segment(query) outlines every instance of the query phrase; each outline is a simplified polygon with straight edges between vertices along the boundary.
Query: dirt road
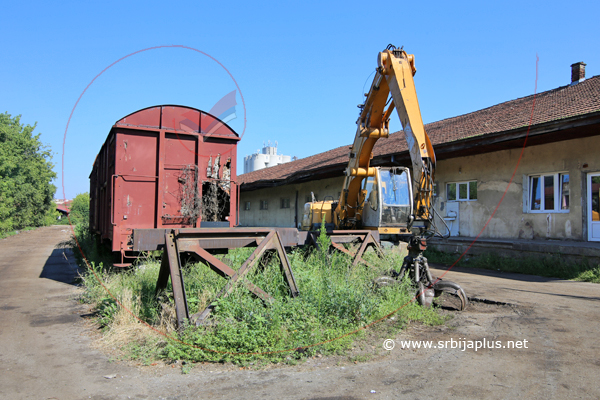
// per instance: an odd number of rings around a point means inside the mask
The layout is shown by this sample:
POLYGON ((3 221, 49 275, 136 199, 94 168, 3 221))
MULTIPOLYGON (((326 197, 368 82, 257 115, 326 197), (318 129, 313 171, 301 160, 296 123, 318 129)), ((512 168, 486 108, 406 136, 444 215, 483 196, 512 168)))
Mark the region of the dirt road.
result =
POLYGON ((369 361, 355 364, 344 358, 316 358, 295 366, 274 367, 263 370, 241 370, 224 365, 205 364, 196 365, 189 374, 182 374, 180 369, 167 366, 137 367, 111 361, 108 356, 92 349, 90 336, 83 317, 87 309, 75 300, 77 288, 69 284, 75 267, 55 245, 70 235, 65 227, 48 227, 20 234, 0 241, 0 399, 173 399, 206 398, 349 399, 427 398, 498 399, 600 398, 597 378, 600 374, 600 285, 565 281, 522 275, 476 270, 451 271, 446 278, 462 284, 469 295, 514 304, 514 306, 501 306, 478 303, 440 327, 413 326, 394 339, 396 347, 389 351, 384 350, 382 342, 372 343, 373 353, 378 353, 369 361), (463 350, 458 348, 401 349, 401 340, 417 340, 446 341, 449 348, 452 341, 500 341, 504 346, 510 341, 519 341, 528 348, 463 350))

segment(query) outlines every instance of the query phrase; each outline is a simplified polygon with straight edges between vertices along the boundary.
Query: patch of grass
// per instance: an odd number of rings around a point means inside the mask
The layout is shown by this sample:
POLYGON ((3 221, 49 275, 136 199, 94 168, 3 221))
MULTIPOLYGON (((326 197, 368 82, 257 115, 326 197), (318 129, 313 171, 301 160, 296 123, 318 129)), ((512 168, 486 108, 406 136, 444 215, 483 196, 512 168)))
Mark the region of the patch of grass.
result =
MULTIPOLYGON (((383 337, 401 329, 410 321, 419 321, 428 324, 439 324, 444 321, 435 309, 426 309, 411 301, 415 291, 408 280, 397 285, 377 289, 373 284, 374 279, 394 267, 400 268, 402 258, 391 253, 384 261, 371 254, 364 257, 374 268, 362 265, 351 267, 352 260, 344 254, 327 252, 326 241, 322 240, 321 250, 308 251, 297 249, 288 255, 300 294, 297 298, 292 298, 279 266, 277 256, 255 267, 246 279, 274 297, 274 304, 268 305, 250 293, 244 282, 239 283, 229 296, 218 301, 212 313, 210 325, 200 327, 190 326, 178 333, 174 330, 175 318, 171 285, 157 300, 154 292, 160 266, 159 259, 148 258, 132 270, 115 273, 99 264, 92 263, 92 269, 83 278, 85 291, 84 299, 97 309, 99 316, 98 321, 104 328, 104 340, 119 348, 126 356, 149 364, 153 359, 182 360, 189 362, 232 362, 242 365, 265 362, 294 364, 299 360, 319 354, 346 354, 356 340, 364 339, 364 330, 352 335, 346 335, 404 306, 394 315, 395 319, 377 327, 375 333, 383 337), (133 313, 158 330, 173 335, 178 341, 167 339, 147 328, 119 305, 116 300, 133 313)), ((203 310, 213 300, 227 282, 205 265, 198 263, 188 265, 183 269, 190 314, 203 310)), ((254 249, 234 249, 222 258, 236 271, 254 249)))
POLYGON ((373 354, 360 354, 358 355, 357 355, 349 357, 349 361, 352 362, 364 362, 368 361, 373 358, 373 354))
POLYGON ((186 363, 185 365, 182 365, 181 369, 181 373, 184 374, 189 374, 191 371, 193 367, 190 363, 186 363))
POLYGON ((113 272, 109 269, 103 267, 102 263, 97 266, 91 261, 91 268, 82 277, 82 282, 85 289, 81 299, 85 302, 93 304, 99 316, 98 321, 101 326, 110 327, 117 317, 122 313, 134 320, 136 320, 128 311, 142 320, 151 324, 156 324, 160 322, 159 303, 155 296, 155 287, 160 265, 158 261, 152 260, 146 264, 138 266, 137 268, 125 271, 113 272))
MULTIPOLYGON (((542 257, 528 256, 520 258, 512 258, 500 256, 493 253, 483 255, 471 256, 461 259, 457 264, 458 266, 487 269, 557 278, 562 279, 600 283, 600 266, 591 264, 585 258, 580 262, 569 262, 559 255, 552 255, 548 254, 542 257)), ((433 249, 429 249, 424 253, 430 262, 450 265, 454 263, 460 254, 445 253, 433 249)))
POLYGON ((12 236, 16 235, 24 231, 29 231, 37 229, 37 227, 25 227, 25 228, 18 230, 8 232, 4 232, 0 233, 0 239, 3 239, 12 236))
MULTIPOLYGON (((460 254, 452 253, 448 253, 440 251, 429 246, 426 251, 425 249, 424 255, 430 263, 438 263, 451 265, 456 261, 460 254)), ((460 265, 460 262, 464 262, 462 259, 457 265, 460 265)))
POLYGON ((120 348, 124 354, 121 358, 140 361, 145 366, 151 365, 156 359, 160 357, 160 347, 156 347, 158 342, 157 338, 151 337, 150 338, 146 337, 145 340, 130 341, 120 348))
POLYGON ((96 266, 101 266, 100 270, 109 270, 113 268, 113 254, 107 246, 101 242, 99 236, 90 232, 87 222, 78 224, 73 227, 74 234, 69 240, 59 245, 72 248, 78 267, 87 268, 90 266, 84 261, 87 260, 95 271, 96 266))
POLYGON ((597 268, 591 268, 583 271, 579 273, 578 274, 577 276, 573 278, 573 280, 587 282, 596 283, 600 283, 600 266, 595 267, 597 268))

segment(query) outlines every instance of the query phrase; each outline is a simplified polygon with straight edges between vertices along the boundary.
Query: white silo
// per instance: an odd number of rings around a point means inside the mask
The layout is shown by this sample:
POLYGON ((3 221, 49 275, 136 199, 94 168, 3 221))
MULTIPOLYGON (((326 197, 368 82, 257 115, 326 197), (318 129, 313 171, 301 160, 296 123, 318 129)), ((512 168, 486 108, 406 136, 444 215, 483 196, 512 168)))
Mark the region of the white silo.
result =
POLYGON ((248 173, 254 171, 270 167, 291 161, 291 156, 277 154, 277 141, 273 147, 270 141, 267 144, 263 143, 262 151, 257 150, 255 153, 244 158, 244 173, 248 173))

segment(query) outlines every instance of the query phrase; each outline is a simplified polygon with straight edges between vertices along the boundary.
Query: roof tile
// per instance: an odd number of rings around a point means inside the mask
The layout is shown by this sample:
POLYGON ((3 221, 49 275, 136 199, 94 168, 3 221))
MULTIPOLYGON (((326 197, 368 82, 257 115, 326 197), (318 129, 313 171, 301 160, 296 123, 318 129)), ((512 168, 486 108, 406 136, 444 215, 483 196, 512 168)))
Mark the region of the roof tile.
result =
MULTIPOLYGON (((532 126, 594 112, 600 111, 600 76, 595 76, 580 83, 561 87, 537 94, 535 98, 535 109, 531 116, 534 95, 524 97, 509 101, 470 113, 427 124, 425 128, 431 139, 433 145, 455 141, 472 137, 498 133, 528 126, 531 120, 532 126)), ((329 166, 347 163, 350 144, 331 150, 298 160, 259 170, 238 176, 239 183, 246 184, 262 181, 277 181, 285 179, 296 173, 307 173, 329 166)), ((398 153, 409 150, 401 131, 390 135, 388 139, 378 141, 373 149, 374 157, 398 153)))

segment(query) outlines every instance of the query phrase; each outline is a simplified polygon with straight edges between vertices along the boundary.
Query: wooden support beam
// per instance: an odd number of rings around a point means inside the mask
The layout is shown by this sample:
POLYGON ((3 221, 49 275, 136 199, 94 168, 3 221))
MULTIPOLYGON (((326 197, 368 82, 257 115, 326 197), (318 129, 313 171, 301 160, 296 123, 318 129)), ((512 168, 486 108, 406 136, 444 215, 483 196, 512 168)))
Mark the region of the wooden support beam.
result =
POLYGON ((238 281, 246 276, 250 270, 262 256, 270 247, 272 241, 276 234, 276 231, 271 231, 239 269, 231 278, 217 296, 214 301, 210 304, 201 312, 197 313, 192 316, 192 319, 198 326, 209 316, 216 305, 216 300, 227 297, 234 289, 238 281))
POLYGON ((299 293, 291 267, 291 266, 280 237, 276 231, 274 236, 273 241, 279 256, 281 269, 285 277, 289 287, 290 291, 292 297, 296 297, 299 293))
POLYGON ((189 319, 189 313, 183 278, 181 272, 179 256, 173 234, 169 232, 165 232, 165 249, 163 253, 161 265, 156 289, 157 293, 165 289, 170 275, 173 289, 173 294, 176 310, 176 315, 179 329, 184 326, 185 321, 189 319))
MULTIPOLYGON (((208 264, 211 269, 223 277, 233 277, 237 272, 199 246, 193 247, 189 246, 189 251, 199 260, 208 264)), ((265 292, 257 286, 249 282, 245 282, 246 287, 254 294, 258 297, 267 302, 271 302, 274 300, 272 296, 265 292)))
POLYGON ((356 233, 352 233, 349 237, 354 236, 355 240, 361 241, 361 244, 358 250, 354 252, 348 250, 341 244, 349 241, 338 233, 335 236, 331 235, 332 242, 332 246, 336 249, 354 258, 353 259, 352 267, 356 265, 360 262, 370 267, 373 267, 368 263, 362 257, 369 245, 373 246, 379 257, 384 258, 385 256, 380 246, 371 231, 366 231, 362 236, 356 233))
POLYGON ((370 237, 371 239, 370 233, 368 233, 363 240, 357 252, 353 261, 352 266, 356 266, 362 259, 362 256, 370 242, 370 237))

